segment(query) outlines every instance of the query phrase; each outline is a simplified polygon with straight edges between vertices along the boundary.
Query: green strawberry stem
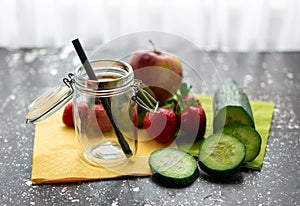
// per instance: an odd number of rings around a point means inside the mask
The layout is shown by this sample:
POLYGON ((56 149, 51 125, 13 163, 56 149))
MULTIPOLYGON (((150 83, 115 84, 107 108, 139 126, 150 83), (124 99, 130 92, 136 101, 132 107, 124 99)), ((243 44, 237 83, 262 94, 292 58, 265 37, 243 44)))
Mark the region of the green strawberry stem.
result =
POLYGON ((185 83, 182 83, 179 90, 182 96, 183 97, 187 96, 189 93, 192 87, 192 86, 187 87, 189 86, 185 83))
POLYGON ((189 86, 185 83, 182 83, 180 87, 178 92, 175 93, 175 95, 177 99, 179 107, 179 110, 178 108, 176 112, 177 114, 179 113, 186 108, 190 106, 193 106, 195 103, 194 99, 192 98, 185 103, 184 101, 184 97, 188 96, 190 91, 192 87, 193 86, 189 86))

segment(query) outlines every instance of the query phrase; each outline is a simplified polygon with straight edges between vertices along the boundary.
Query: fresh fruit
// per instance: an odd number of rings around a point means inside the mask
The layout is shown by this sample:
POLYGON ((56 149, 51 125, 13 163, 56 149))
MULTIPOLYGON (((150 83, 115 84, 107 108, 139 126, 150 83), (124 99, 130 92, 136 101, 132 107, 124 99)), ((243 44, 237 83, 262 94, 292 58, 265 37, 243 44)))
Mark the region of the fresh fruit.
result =
POLYGON ((234 124, 238 124, 247 125, 255 128, 253 116, 249 100, 247 96, 240 87, 239 88, 236 82, 230 79, 224 81, 224 83, 219 87, 214 96, 213 101, 214 118, 213 125, 214 133, 222 129, 226 126, 234 124))
POLYGON ((138 115, 137 108, 135 107, 131 108, 133 109, 133 112, 131 120, 132 120, 133 125, 133 129, 134 139, 137 140, 138 140, 138 115))
POLYGON ((138 112, 137 107, 131 107, 129 113, 130 111, 130 118, 134 127, 138 128, 138 112))
POLYGON ((62 120, 64 124, 68 127, 74 127, 73 109, 73 102, 69 102, 65 107, 63 113, 62 120))
POLYGON ((112 126, 105 110, 104 109, 102 104, 98 104, 93 107, 89 114, 88 123, 90 125, 95 129, 99 129, 99 127, 101 131, 104 132, 110 131, 112 128, 112 126))
POLYGON ((250 126, 240 125, 230 125, 232 126, 228 126, 223 129, 222 132, 227 133, 233 135, 237 137, 245 144, 246 148, 246 153, 245 162, 249 162, 255 159, 258 155, 260 151, 261 145, 261 137, 257 131, 251 127, 250 126))
POLYGON ((89 110, 88 105, 84 103, 80 103, 78 106, 78 114, 81 121, 81 122, 85 122, 85 124, 87 120, 89 115, 89 110))
POLYGON ((149 136, 157 141, 162 143, 166 143, 172 140, 174 137, 177 131, 178 124, 176 115, 172 110, 164 108, 160 108, 158 113, 150 113, 152 112, 147 113, 144 119, 144 127, 149 135, 149 136))
POLYGON ((200 168, 208 174, 216 178, 224 178, 232 175, 239 170, 241 166, 244 161, 246 154, 246 148, 242 141, 239 138, 229 134, 218 132, 218 133, 211 135, 205 139, 203 141, 201 145, 198 159, 200 168))
MULTIPOLYGON (((84 103, 80 103, 78 106, 78 113, 81 123, 81 125, 91 127, 88 129, 94 129, 99 130, 99 128, 102 132, 106 132, 112 130, 112 126, 105 110, 104 109, 102 104, 98 104, 96 105, 91 109, 89 109, 88 105, 84 103)), ((69 127, 74 127, 73 110, 74 106, 72 101, 65 106, 63 116, 62 118, 65 125, 69 127)))
POLYGON ((199 99, 196 99, 198 98, 192 95, 189 95, 189 94, 185 96, 184 95, 183 100, 186 105, 187 103, 193 101, 195 107, 196 106, 200 106, 201 105, 199 99))
POLYGON ((165 104, 168 98, 174 95, 175 92, 179 89, 182 79, 183 74, 180 60, 175 55, 161 51, 156 50, 154 46, 154 50, 140 50, 133 53, 129 58, 128 63, 133 67, 134 73, 135 78, 142 80, 152 90, 155 95, 156 99, 159 101, 161 106, 165 104))
POLYGON ((180 129, 181 129, 187 133, 191 133, 196 134, 196 139, 203 138, 204 134, 205 134, 206 124, 206 117, 204 109, 200 106, 190 106, 181 111, 179 115, 180 125, 180 129))
POLYGON ((105 131, 110 131, 112 128, 112 126, 105 110, 102 104, 97 104, 99 105, 95 105, 93 109, 94 109, 96 116, 98 124, 102 131, 107 132, 105 131))
POLYGON ((153 152, 151 154, 148 161, 153 174, 153 178, 160 182, 162 184, 166 186, 177 187, 183 187, 189 185, 195 181, 199 177, 199 172, 195 158, 187 153, 181 150, 173 148, 163 148, 165 149, 160 149, 153 152))
POLYGON ((180 130, 195 140, 197 140, 202 139, 205 133, 206 127, 206 115, 204 110, 199 101, 196 97, 189 94, 190 90, 191 90, 191 86, 188 87, 186 83, 183 83, 180 88, 176 95, 178 103, 176 111, 177 112, 180 124, 180 130))

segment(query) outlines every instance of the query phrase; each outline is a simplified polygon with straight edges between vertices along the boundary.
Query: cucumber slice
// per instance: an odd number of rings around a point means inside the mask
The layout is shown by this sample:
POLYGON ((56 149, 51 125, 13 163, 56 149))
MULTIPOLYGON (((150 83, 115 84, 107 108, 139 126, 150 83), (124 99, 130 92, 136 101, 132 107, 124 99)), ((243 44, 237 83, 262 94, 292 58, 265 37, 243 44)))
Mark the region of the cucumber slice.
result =
POLYGON ((166 186, 177 187, 183 187, 191 184, 197 179, 199 175, 199 171, 197 166, 197 162, 195 158, 184 151, 178 149, 172 148, 166 148, 160 149, 152 152, 149 158, 149 164, 153 174, 153 176, 157 181, 166 186))
POLYGON ((240 87, 239 88, 236 82, 230 79, 224 82, 218 89, 215 94, 213 100, 214 120, 213 125, 214 133, 222 129, 226 126, 234 124, 241 124, 250 126, 255 128, 253 116, 252 111, 249 100, 247 96, 240 87))
POLYGON ((222 132, 227 133, 235 136, 242 140, 246 147, 246 155, 244 163, 245 162, 249 162, 255 159, 258 155, 260 151, 261 146, 261 142, 262 140, 260 135, 256 130, 251 127, 243 125, 232 125, 224 128, 222 132))
POLYGON ((220 132, 215 134, 211 135, 204 140, 201 145, 198 159, 200 168, 208 174, 217 178, 222 178, 227 177, 232 175, 239 170, 241 166, 244 161, 246 153, 246 149, 245 146, 241 140, 235 136, 220 132))

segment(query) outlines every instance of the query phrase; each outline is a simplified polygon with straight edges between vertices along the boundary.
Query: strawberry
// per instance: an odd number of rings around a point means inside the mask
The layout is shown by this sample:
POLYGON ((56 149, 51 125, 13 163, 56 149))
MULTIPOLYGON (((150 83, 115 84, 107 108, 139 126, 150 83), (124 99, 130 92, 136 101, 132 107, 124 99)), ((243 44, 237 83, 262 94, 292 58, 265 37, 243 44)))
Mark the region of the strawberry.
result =
POLYGON ((187 95, 183 97, 183 100, 185 104, 189 104, 189 102, 193 101, 194 106, 199 106, 200 104, 199 98, 198 100, 195 96, 191 95, 187 95))
POLYGON ((89 124, 90 124, 95 128, 100 128, 102 132, 106 132, 111 130, 112 128, 112 126, 105 110, 102 104, 98 104, 93 107, 94 108, 90 111, 89 118, 89 124))
POLYGON ((133 131, 134 137, 137 141, 138 137, 138 114, 137 107, 133 105, 132 104, 129 108, 129 114, 133 131))
POLYGON ((137 107, 132 107, 131 110, 133 112, 130 113, 130 117, 134 127, 138 128, 139 127, 138 122, 138 111, 137 107))
POLYGON ((186 83, 182 83, 180 88, 179 90, 179 94, 177 91, 176 96, 177 97, 176 99, 172 97, 173 98, 168 99, 167 103, 169 107, 173 108, 174 112, 178 115, 179 114, 181 109, 180 107, 193 106, 201 106, 199 99, 197 99, 197 97, 193 95, 190 95, 189 93, 191 89, 191 85, 189 88, 186 83))
POLYGON ((74 127, 73 111, 73 102, 71 102, 67 104, 64 109, 62 119, 63 123, 68 127, 74 127))
POLYGON ((89 113, 89 109, 87 104, 83 103, 82 103, 78 105, 78 114, 81 121, 82 122, 86 122, 88 118, 89 113))
POLYGON ((180 126, 180 128, 187 133, 192 134, 196 134, 196 138, 202 138, 205 132, 206 126, 206 117, 204 109, 200 106, 190 106, 186 108, 179 114, 180 126))
POLYGON ((176 114, 170 109, 164 108, 160 108, 158 113, 147 113, 144 119, 144 127, 151 138, 155 139, 157 141, 162 143, 166 143, 172 140, 174 137, 177 131, 178 126, 176 114))
MULTIPOLYGON (((186 105, 184 106, 196 106, 200 105, 200 103, 198 99, 194 96, 189 94, 190 91, 192 87, 187 85, 186 83, 182 83, 179 90, 179 94, 177 93, 176 95, 179 102, 179 103, 184 104, 186 105)), ((183 106, 182 104, 181 106, 183 106)))
POLYGON ((135 107, 133 107, 131 108, 133 112, 131 114, 131 120, 133 124, 133 132, 135 140, 139 139, 138 138, 138 115, 137 108, 135 107))
POLYGON ((189 135, 187 136, 192 136, 196 138, 194 139, 199 139, 203 138, 205 132, 206 126, 206 117, 205 112, 201 105, 199 101, 196 97, 189 94, 191 87, 192 86, 188 87, 187 84, 183 83, 180 88, 178 93, 176 93, 176 95, 178 103, 178 107, 176 110, 180 124, 180 130, 184 133, 189 135))

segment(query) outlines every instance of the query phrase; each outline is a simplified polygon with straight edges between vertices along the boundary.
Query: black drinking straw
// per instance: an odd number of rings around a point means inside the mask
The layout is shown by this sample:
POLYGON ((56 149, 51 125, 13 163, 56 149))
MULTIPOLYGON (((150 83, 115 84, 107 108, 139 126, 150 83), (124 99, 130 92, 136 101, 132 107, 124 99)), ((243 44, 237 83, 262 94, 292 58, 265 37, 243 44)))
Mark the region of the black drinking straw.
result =
MULTIPOLYGON (((132 156, 132 152, 128 144, 120 130, 117 125, 113 117, 109 103, 108 98, 102 96, 101 101, 101 102, 107 114, 114 129, 116 135, 118 139, 120 145, 124 153, 127 157, 131 157, 132 156)), ((77 53, 84 68, 85 69, 90 80, 93 80, 98 81, 98 80, 91 66, 83 49, 80 43, 79 39, 76 39, 72 41, 74 47, 77 53)), ((100 90, 104 88, 103 84, 99 81, 98 88, 100 90)))

